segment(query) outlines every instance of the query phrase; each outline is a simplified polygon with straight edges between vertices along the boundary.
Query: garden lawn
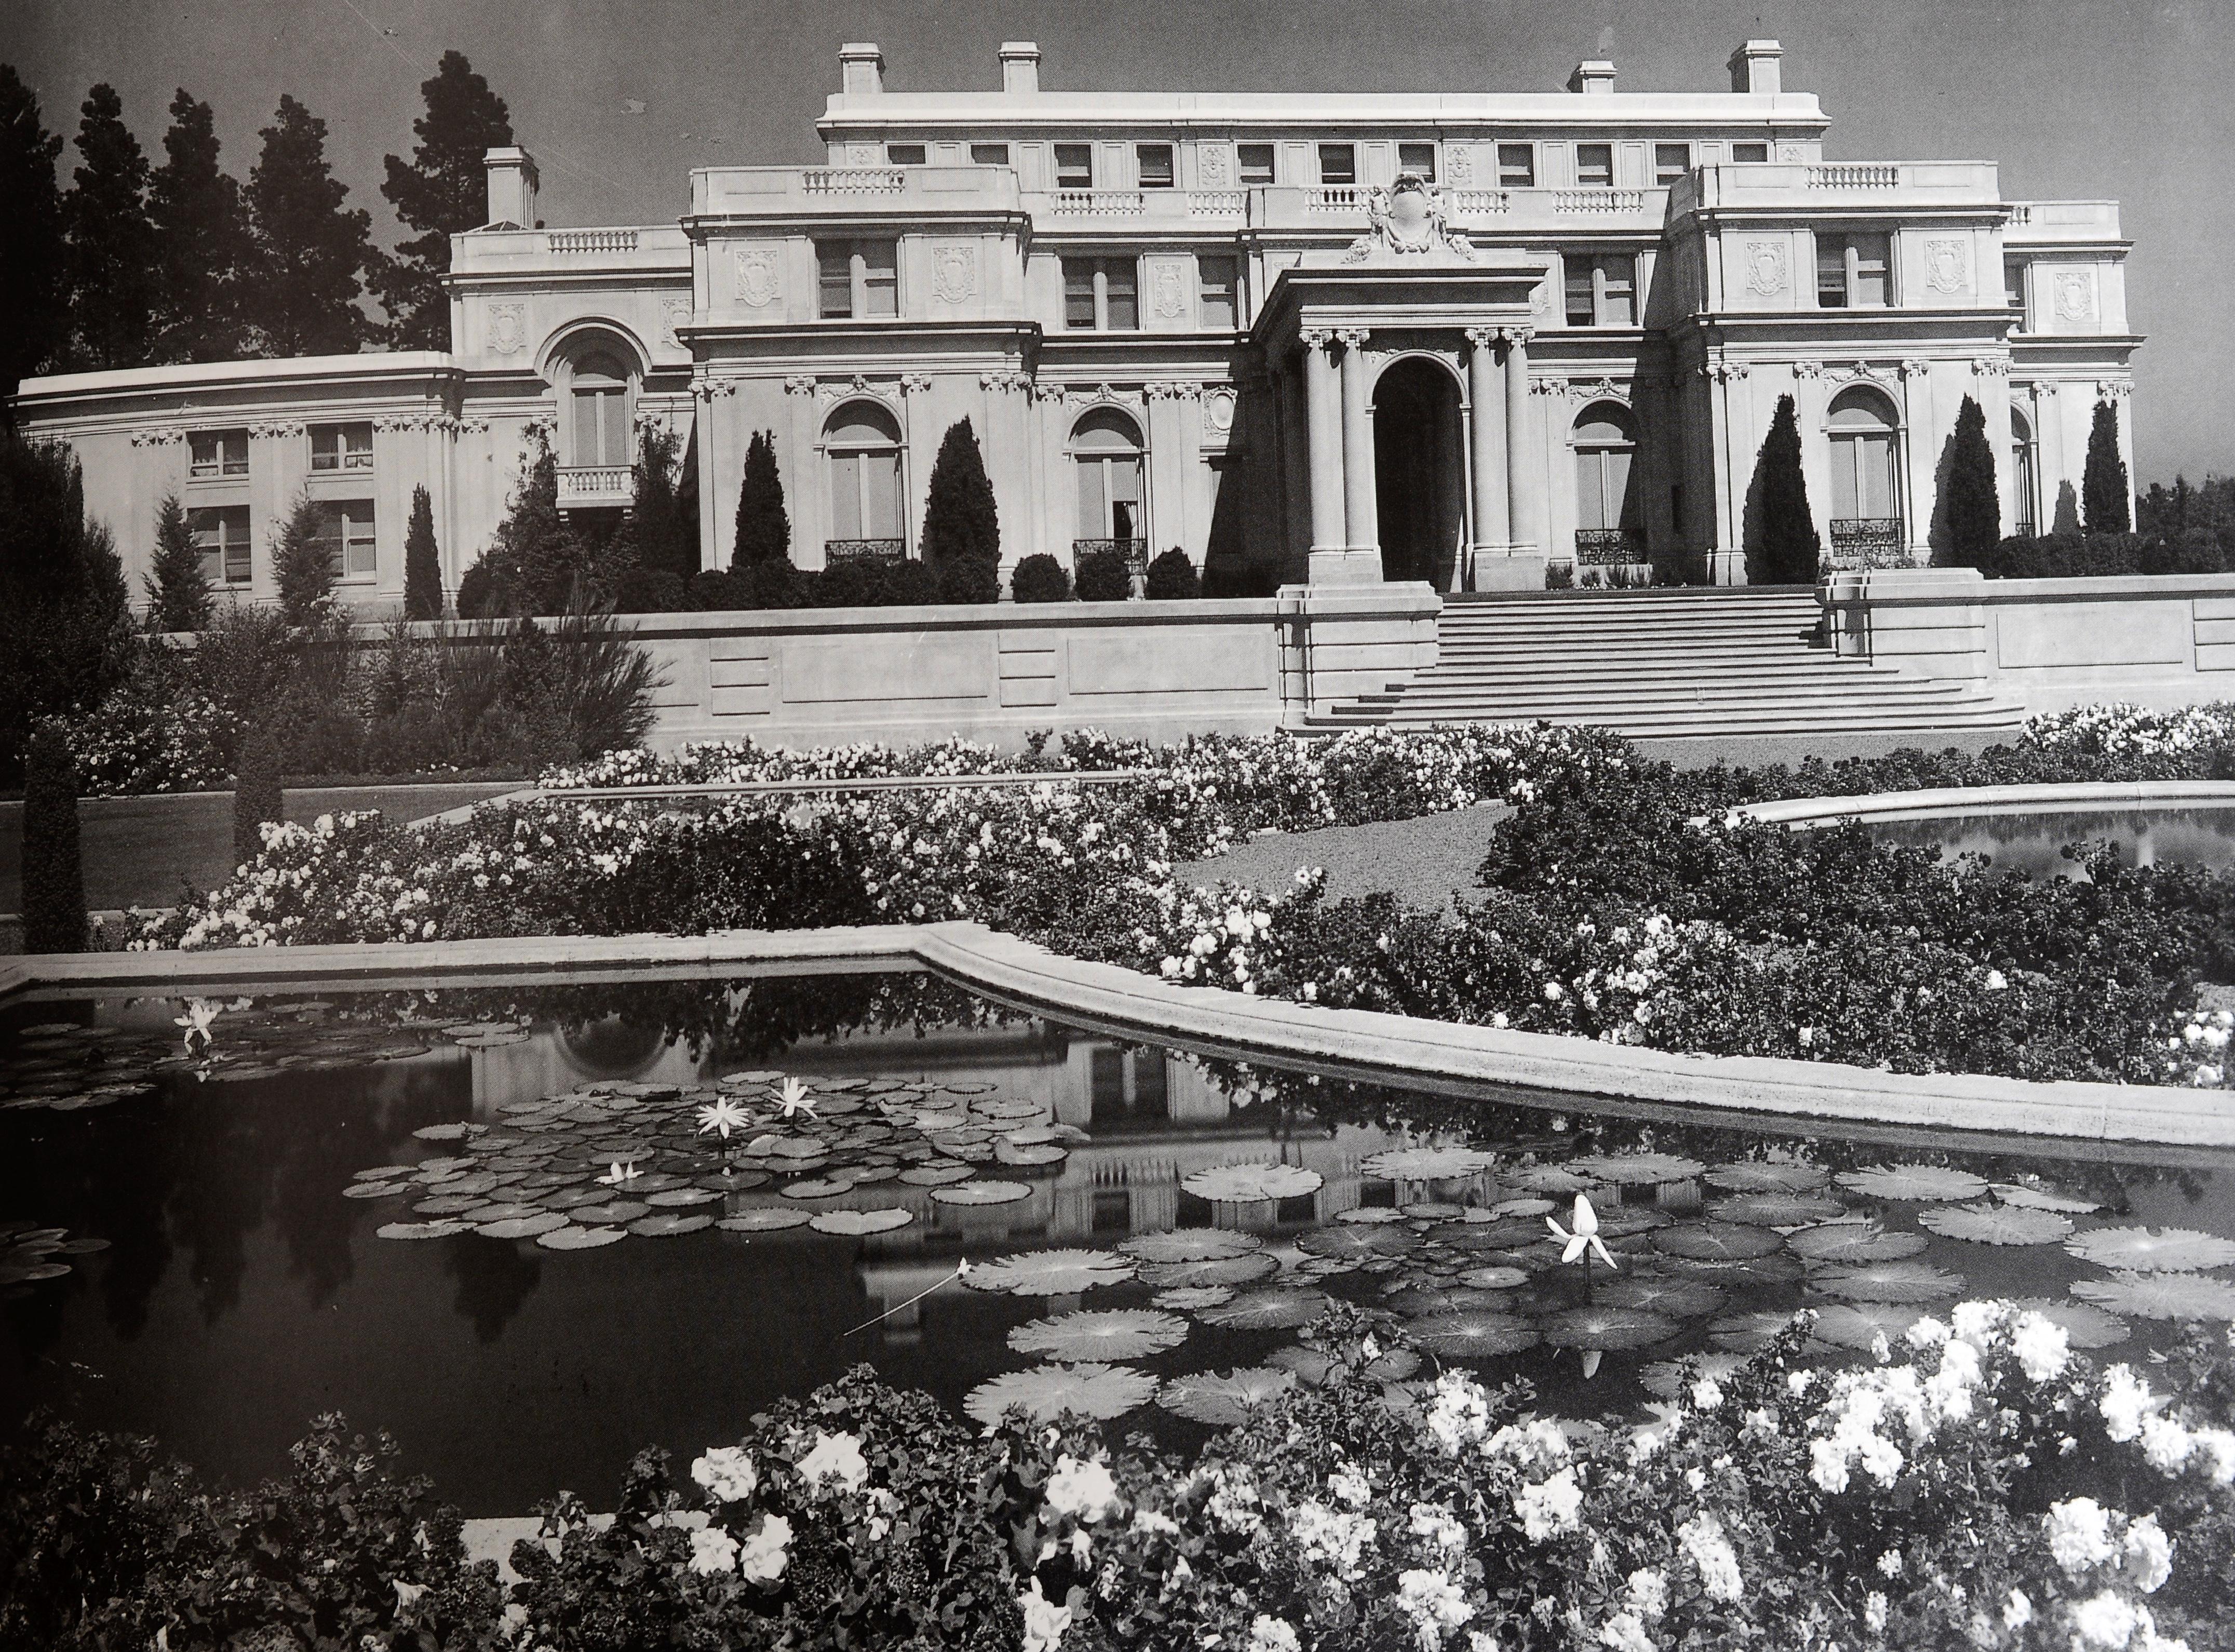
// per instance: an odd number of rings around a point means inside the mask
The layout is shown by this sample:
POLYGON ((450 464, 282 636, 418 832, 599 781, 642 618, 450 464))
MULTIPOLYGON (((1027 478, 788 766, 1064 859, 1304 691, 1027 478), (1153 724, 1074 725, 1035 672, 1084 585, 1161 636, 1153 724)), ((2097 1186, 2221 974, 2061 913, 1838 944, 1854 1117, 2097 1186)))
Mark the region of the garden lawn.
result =
MULTIPOLYGON (((186 880, 206 890, 233 873, 231 792, 85 799, 79 807, 88 906, 94 910, 176 903, 186 880)), ((460 805, 521 790, 523 782, 508 781, 287 790, 286 818, 305 823, 340 810, 378 810, 404 821, 422 818, 460 805)), ((0 914, 20 912, 23 805, 20 801, 0 802, 0 914)))
POLYGON ((1485 803, 1468 809, 1405 820, 1325 828, 1308 832, 1262 834, 1222 856, 1176 864, 1176 878, 1210 888, 1225 880, 1275 895, 1293 888, 1299 868, 1317 867, 1326 871, 1326 899, 1330 901, 1386 892, 1411 905, 1440 910, 1449 907, 1454 896, 1472 903, 1482 898, 1479 871, 1496 825, 1513 812, 1505 803, 1485 803))

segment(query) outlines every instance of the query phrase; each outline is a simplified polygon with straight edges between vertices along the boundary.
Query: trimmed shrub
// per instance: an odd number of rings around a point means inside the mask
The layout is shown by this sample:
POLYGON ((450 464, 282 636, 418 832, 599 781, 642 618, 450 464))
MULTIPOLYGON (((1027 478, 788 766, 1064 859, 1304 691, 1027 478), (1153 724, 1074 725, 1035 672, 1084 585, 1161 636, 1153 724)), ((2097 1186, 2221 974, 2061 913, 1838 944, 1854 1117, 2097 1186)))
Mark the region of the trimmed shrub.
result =
POLYGON ((435 534, 429 495, 424 485, 415 488, 405 543, 405 580, 404 618, 413 620, 434 620, 442 618, 443 597, 437 543, 435 534))
POLYGON ((1747 551, 1747 575, 1750 584, 1807 584, 1818 579, 1821 542, 1813 523, 1802 465, 1802 451, 1794 400, 1788 395, 1779 397, 1770 428, 1759 455, 1755 475, 1758 516, 1747 551))
POLYGON ((160 504, 152 569, 142 580, 148 603, 148 629, 158 633, 198 632, 210 620, 214 600, 201 556, 177 495, 170 494, 160 504))
POLYGON ((1281 567, 1276 564, 1248 561, 1239 557, 1209 557, 1203 570, 1201 594, 1206 598, 1265 598, 1275 595, 1283 581, 1281 567))
POLYGON ((2229 560, 2223 547, 2207 532, 2193 528, 2176 538, 2132 534, 2067 534, 2004 539, 1975 565, 1990 578, 2079 578, 2203 574, 2227 571, 2229 560))
POLYGON ((26 953, 75 953, 86 950, 88 926, 80 846, 77 767, 60 728, 49 723, 34 731, 26 748, 22 860, 23 944, 26 953))
POLYGON ((731 575, 731 587, 743 606, 764 610, 789 610, 809 606, 813 592, 807 577, 786 557, 772 557, 748 566, 731 575))
POLYGON ((970 421, 957 420, 945 433, 928 484, 921 548, 924 561, 942 573, 951 561, 982 559, 1000 560, 1000 534, 997 503, 970 421))
POLYGON ((469 568, 462 577, 456 598, 456 613, 460 619, 476 620, 499 617, 495 574, 484 557, 469 568))
POLYGON ((763 561, 789 559, 791 530, 770 431, 760 431, 750 437, 744 462, 737 512, 731 569, 741 570, 763 561))
POLYGON ((1085 552, 1078 560, 1073 581, 1079 600, 1085 601, 1123 601, 1131 596, 1131 577, 1124 554, 1115 549, 1106 548, 1085 552))
POLYGON ((982 605, 998 602, 1000 597, 999 558, 973 554, 949 557, 935 565, 935 595, 929 600, 943 603, 982 605))
POLYGON ((1968 395, 1963 398, 1950 446, 1946 474, 1940 491, 1946 530, 1946 560, 1960 566, 1978 567, 1983 558, 1990 555, 2001 537, 1999 498, 1995 478, 1994 456, 1986 436, 1983 414, 1975 399, 1968 395))
POLYGON ((1179 547, 1173 547, 1155 559, 1147 568, 1145 597, 1151 600, 1183 600, 1197 599, 1202 593, 1201 584, 1195 565, 1179 547))
POLYGON ((2130 532, 2133 524, 2131 492, 2127 468, 2120 452, 2118 419, 2110 402, 2099 401, 2094 409, 2083 473, 2082 508, 2085 532, 2089 534, 2130 532))
POLYGON ((260 825, 266 822, 278 822, 285 819, 282 783, 285 751, 282 731, 272 717, 259 718, 240 743, 233 793, 233 854, 236 865, 252 863, 262 849, 260 825))
POLYGON ((1072 599, 1071 575, 1054 556, 1044 553, 1032 554, 1019 560, 1012 574, 1012 587, 1014 599, 1019 603, 1065 602, 1072 599))
POLYGON ((746 588, 740 576, 723 569, 705 569, 690 581, 689 593, 691 602, 698 609, 709 612, 735 611, 757 606, 747 600, 746 588))
POLYGON ((640 566, 630 570, 619 581, 615 605, 617 612, 636 613, 687 612, 693 606, 690 589, 682 578, 670 569, 651 569, 640 566))

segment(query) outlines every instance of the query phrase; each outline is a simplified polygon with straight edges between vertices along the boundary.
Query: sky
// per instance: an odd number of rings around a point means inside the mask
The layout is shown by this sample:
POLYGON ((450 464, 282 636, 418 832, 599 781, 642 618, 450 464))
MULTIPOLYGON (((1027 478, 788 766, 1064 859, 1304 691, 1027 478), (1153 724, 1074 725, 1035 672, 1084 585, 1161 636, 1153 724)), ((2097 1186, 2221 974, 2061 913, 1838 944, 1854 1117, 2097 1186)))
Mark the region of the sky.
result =
POLYGON ((2149 340, 2135 357, 2136 483, 2235 469, 2235 214, 2228 206, 2235 156, 2235 0, 1191 0, 1150 9, 1112 0, 842 0, 823 6, 727 0, 0 0, 0 50, 40 95, 49 128, 75 136, 78 104, 95 81, 114 84, 141 141, 158 161, 167 103, 178 85, 213 104, 227 167, 244 179, 282 92, 327 120, 335 170, 387 242, 401 233, 377 190, 383 153, 409 155, 420 84, 444 49, 461 49, 509 104, 515 132, 541 163, 542 216, 554 226, 672 221, 686 206, 691 167, 816 161, 813 121, 837 85, 840 43, 880 42, 892 89, 997 88, 1001 40, 1036 38, 1046 89, 1543 91, 1558 89, 1579 58, 1612 58, 1620 89, 1723 90, 1729 52, 1749 36, 1782 40, 1786 89, 1817 92, 1831 121, 1826 155, 1841 160, 1996 160, 2006 199, 2117 199, 2127 239, 2129 319, 2149 340))

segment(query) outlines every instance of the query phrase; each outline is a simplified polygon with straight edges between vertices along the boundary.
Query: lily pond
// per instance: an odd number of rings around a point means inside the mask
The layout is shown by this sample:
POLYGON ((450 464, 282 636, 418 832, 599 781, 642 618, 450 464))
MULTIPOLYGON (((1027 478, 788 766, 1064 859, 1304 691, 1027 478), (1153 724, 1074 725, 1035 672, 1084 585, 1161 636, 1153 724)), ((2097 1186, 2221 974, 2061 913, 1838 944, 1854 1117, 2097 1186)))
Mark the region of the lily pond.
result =
POLYGON ((2023 872, 2033 878, 2087 876, 2083 867, 2064 853, 2068 845, 2110 843, 2127 864, 2182 864, 2223 871, 2235 866, 2235 809, 2206 806, 2119 810, 2057 811, 2027 810, 1872 824, 1870 836, 1884 843, 1938 848, 1944 861, 1969 854, 1987 856, 1997 868, 2023 872))
POLYGON ((285 1471, 286 1446, 321 1412, 387 1430, 468 1515, 520 1514, 563 1488, 608 1498, 633 1451, 735 1438, 753 1412, 862 1362, 982 1419, 1010 1404, 1092 1413, 1179 1445, 1323 1364, 1300 1331, 1337 1296, 1404 1322, 1420 1353, 1393 1347, 1380 1369, 1396 1404, 1443 1361, 1535 1384, 1544 1407, 1641 1421, 1688 1358, 1737 1362, 1800 1307, 1816 1308, 1819 1357, 1847 1360, 1964 1295, 2022 1297, 2067 1328, 2075 1346, 2147 1351, 2195 1320, 2235 1320, 2235 1157, 1921 1133, 1701 1126, 1648 1108, 1592 1111, 1522 1091, 1419 1094, 1129 1046, 979 1000, 933 975, 893 974, 199 1000, 52 1001, 12 1006, 0 1030, 0 1433, 44 1406, 91 1426, 150 1433, 200 1469, 241 1483, 285 1471))

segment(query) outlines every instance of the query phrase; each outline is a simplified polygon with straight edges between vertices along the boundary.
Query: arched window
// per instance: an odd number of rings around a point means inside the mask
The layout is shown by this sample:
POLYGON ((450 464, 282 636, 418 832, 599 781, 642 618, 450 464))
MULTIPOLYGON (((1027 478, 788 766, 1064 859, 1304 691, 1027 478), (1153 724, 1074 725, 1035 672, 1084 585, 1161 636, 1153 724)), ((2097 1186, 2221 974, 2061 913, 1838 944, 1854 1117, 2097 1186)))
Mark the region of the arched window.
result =
POLYGON ((1901 515, 1897 462, 1897 420, 1890 403, 1877 391, 1857 386, 1842 392, 1832 403, 1828 422, 1831 459, 1832 515, 1833 521, 1896 521, 1901 515))
POLYGON ((620 467, 632 463, 629 438, 629 370, 612 354, 600 350, 581 357, 573 365, 568 389, 573 409, 570 462, 576 467, 620 467))
POLYGON ((899 425, 889 410, 874 403, 853 402, 836 409, 825 425, 824 444, 829 478, 831 512, 828 558, 852 554, 905 555, 907 536, 902 524, 901 440, 899 425))
POLYGON ((1078 491, 1078 541, 1138 542, 1148 537, 1144 491, 1143 447, 1137 426, 1126 416, 1106 408, 1089 412, 1074 429, 1071 444, 1078 491))
POLYGON ((2031 425, 2022 412, 2014 406, 2010 412, 2011 434, 2010 440, 2012 490, 2012 533, 2022 537, 2032 537, 2038 530, 2037 454, 2031 425))
POLYGON ((1635 421, 1629 410, 1614 403, 1599 402, 1580 413, 1570 436, 1576 462, 1578 560, 1628 562, 1642 560, 1642 516, 1632 477, 1637 449, 1635 421))

